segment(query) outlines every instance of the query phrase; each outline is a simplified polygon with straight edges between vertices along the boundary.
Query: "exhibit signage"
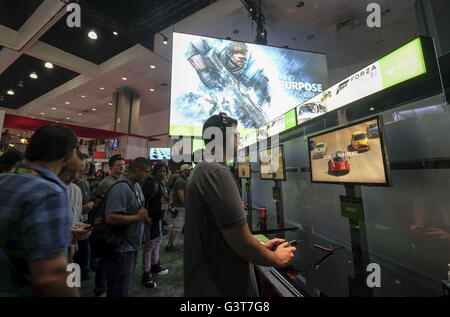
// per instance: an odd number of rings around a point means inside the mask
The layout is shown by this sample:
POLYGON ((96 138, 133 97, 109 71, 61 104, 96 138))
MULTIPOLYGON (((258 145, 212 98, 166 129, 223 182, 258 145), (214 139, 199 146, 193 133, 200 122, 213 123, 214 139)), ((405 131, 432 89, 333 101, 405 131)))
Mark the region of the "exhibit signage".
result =
POLYGON ((348 218, 355 220, 362 221, 364 221, 364 215, 363 210, 362 199, 360 198, 354 197, 340 196, 341 212, 342 216, 348 218))
MULTIPOLYGON (((201 136, 203 123, 212 115, 223 112, 238 120, 238 127, 242 137, 282 116, 291 109, 293 105, 301 103, 321 92, 328 83, 326 56, 322 54, 283 48, 260 45, 179 33, 173 33, 173 39, 171 100, 170 123, 170 135, 179 136, 201 136)), ((284 118, 277 121, 275 129, 284 130, 284 118)))
POLYGON ((426 73, 423 51, 420 38, 418 38, 404 46, 335 85, 297 107, 297 118, 298 124, 300 124, 331 111, 398 84, 426 73))

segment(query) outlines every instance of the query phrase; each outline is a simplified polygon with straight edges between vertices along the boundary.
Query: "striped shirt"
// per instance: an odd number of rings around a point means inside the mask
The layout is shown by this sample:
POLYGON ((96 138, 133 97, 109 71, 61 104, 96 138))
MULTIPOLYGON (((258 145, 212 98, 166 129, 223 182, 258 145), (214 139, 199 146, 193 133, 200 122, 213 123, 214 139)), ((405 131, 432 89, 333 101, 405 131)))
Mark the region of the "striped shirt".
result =
POLYGON ((67 251, 71 241, 72 213, 67 194, 67 188, 58 177, 48 170, 38 166, 22 164, 16 167, 36 171, 40 176, 29 174, 7 174, 0 176, 0 296, 35 296, 28 271, 28 262, 44 258, 50 255, 63 251, 67 251))

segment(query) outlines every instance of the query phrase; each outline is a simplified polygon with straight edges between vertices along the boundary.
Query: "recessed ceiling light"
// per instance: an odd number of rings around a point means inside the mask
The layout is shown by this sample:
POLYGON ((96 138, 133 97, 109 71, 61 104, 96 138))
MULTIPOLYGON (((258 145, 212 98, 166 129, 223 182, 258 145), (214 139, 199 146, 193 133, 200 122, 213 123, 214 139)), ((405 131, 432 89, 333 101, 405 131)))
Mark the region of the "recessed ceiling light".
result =
POLYGON ((126 77, 122 77, 122 80, 126 81, 128 79, 126 77))
POLYGON ((149 90, 152 92, 154 92, 156 90, 152 88, 152 89, 149 90))
POLYGON ((44 66, 49 69, 52 69, 54 67, 52 63, 48 62, 46 62, 44 66))
POLYGON ((86 98, 86 96, 85 95, 81 95, 81 98, 86 98))
POLYGON ((157 67, 154 65, 150 65, 150 68, 155 69, 157 67))
POLYGON ((66 117, 67 120, 70 120, 70 117, 66 117))
POLYGON ((67 101, 64 103, 68 105, 71 103, 67 101))
POLYGON ((92 111, 96 111, 96 108, 92 108, 92 111))
POLYGON ((111 106, 114 104, 111 102, 109 102, 108 105, 111 106))
POLYGON ((56 110, 56 108, 54 107, 50 108, 53 110, 56 110))
POLYGON ((104 90, 105 88, 104 87, 100 87, 100 90, 104 90))
POLYGON ((78 113, 79 116, 82 116, 82 113, 78 113))
POLYGON ((34 72, 30 74, 29 77, 33 79, 37 79, 38 77, 38 75, 34 72))
POLYGON ((88 33, 88 37, 94 40, 95 40, 99 37, 97 37, 97 33, 93 30, 92 30, 88 33))
POLYGON ((13 94, 14 96, 14 91, 11 89, 10 88, 7 92, 7 94, 12 96, 13 94))
POLYGON ((372 107, 368 110, 373 111, 376 109, 373 107, 372 107))
POLYGON ((119 34, 115 31, 113 31, 113 34, 116 36, 119 34))
POLYGON ((42 112, 42 113, 39 114, 44 115, 46 114, 42 112))

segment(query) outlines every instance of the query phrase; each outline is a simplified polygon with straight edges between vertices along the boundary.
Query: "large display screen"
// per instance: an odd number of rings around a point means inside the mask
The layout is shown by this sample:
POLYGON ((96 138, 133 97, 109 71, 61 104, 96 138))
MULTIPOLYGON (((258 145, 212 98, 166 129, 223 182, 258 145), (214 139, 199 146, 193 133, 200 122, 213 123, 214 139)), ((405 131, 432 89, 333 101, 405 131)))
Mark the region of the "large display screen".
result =
POLYGON ((259 152, 260 156, 261 168, 261 179, 270 180, 286 180, 285 169, 283 151, 283 146, 281 145, 275 148, 267 149, 263 150, 259 152))
POLYGON ((150 160, 170 160, 171 158, 171 149, 169 148, 151 148, 150 151, 150 160))
POLYGON ((321 54, 219 39, 179 33, 174 33, 172 68, 170 135, 188 135, 201 136, 203 122, 213 114, 224 112, 238 120, 242 136, 252 132, 284 114, 297 105, 321 92, 327 84, 327 71, 326 56, 321 54))
POLYGON ((386 154, 385 156, 381 119, 375 118, 362 122, 358 123, 326 133, 308 138, 308 142, 310 155, 311 173, 311 178, 313 182, 324 182, 366 184, 383 185, 389 185, 388 169, 386 154))
POLYGON ((296 108, 298 125, 311 119, 346 105, 380 91, 426 73, 424 57, 420 38, 409 43, 351 76, 347 78, 302 104, 296 108))

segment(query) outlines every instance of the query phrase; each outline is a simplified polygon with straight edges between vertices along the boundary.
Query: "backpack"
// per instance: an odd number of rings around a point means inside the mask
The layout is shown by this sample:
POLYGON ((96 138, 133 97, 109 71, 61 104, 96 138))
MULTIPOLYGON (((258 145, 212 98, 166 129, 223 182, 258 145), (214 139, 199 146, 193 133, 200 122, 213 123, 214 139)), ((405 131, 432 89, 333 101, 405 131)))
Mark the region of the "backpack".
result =
POLYGON ((107 198, 109 193, 114 186, 121 183, 127 183, 134 194, 136 189, 132 187, 128 181, 118 181, 113 184, 106 193, 103 193, 98 196, 97 203, 95 209, 89 213, 88 223, 92 225, 92 232, 90 238, 91 243, 93 244, 94 248, 111 253, 118 249, 125 240, 128 226, 117 226, 106 223, 105 216, 106 218, 105 211, 107 198))

